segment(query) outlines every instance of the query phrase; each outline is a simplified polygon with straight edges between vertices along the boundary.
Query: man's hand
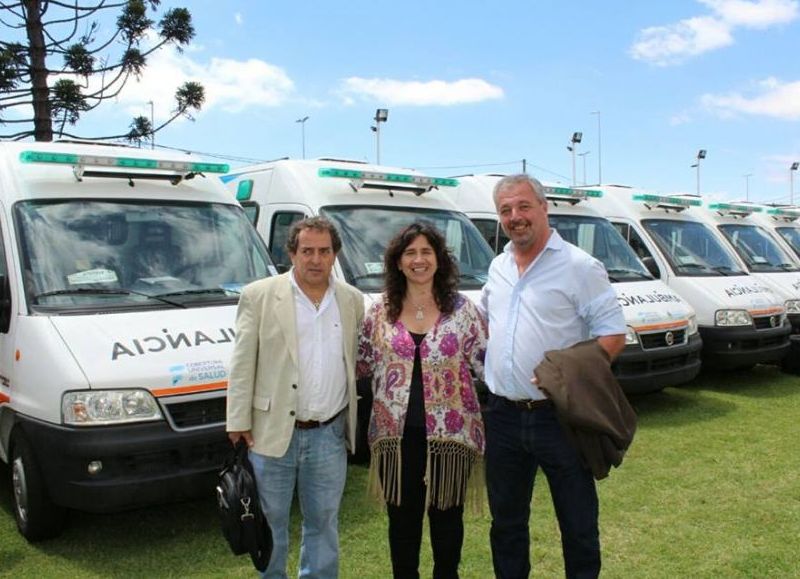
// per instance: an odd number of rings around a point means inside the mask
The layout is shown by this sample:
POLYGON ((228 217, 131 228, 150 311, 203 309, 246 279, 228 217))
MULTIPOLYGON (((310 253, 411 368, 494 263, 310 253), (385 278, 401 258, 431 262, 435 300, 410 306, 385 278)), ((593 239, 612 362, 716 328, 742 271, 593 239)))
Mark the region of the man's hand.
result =
POLYGON ((254 445, 254 441, 250 430, 247 431, 236 431, 228 432, 228 437, 231 442, 234 446, 237 444, 240 439, 244 439, 249 449, 254 445))

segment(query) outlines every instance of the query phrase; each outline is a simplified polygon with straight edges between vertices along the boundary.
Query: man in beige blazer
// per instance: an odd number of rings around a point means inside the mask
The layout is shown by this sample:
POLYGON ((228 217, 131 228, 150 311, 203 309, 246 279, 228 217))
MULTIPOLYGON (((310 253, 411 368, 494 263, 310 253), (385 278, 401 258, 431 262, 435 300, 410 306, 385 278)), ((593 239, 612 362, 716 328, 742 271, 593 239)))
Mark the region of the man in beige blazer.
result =
POLYGON ((315 217, 296 222, 290 231, 286 245, 294 267, 285 274, 257 281, 244 288, 237 311, 236 338, 228 389, 227 430, 233 444, 244 438, 250 449, 250 458, 257 479, 259 495, 273 535, 273 554, 264 578, 286 578, 289 516, 296 487, 303 515, 299 576, 303 577, 335 578, 338 574, 338 511, 346 477, 346 447, 354 451, 357 409, 355 375, 357 336, 364 314, 363 296, 358 290, 333 278, 332 267, 342 243, 334 226, 326 219, 315 217))

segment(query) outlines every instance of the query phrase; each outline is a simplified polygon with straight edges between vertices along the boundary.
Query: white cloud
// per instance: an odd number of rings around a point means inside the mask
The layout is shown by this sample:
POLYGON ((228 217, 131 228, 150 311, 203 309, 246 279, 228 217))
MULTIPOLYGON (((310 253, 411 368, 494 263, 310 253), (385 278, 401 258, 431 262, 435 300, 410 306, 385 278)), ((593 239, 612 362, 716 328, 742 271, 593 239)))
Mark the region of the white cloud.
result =
MULTIPOLYGON (((282 68, 257 59, 241 61, 213 57, 210 62, 202 63, 192 59, 185 53, 181 54, 171 48, 165 48, 151 55, 140 81, 131 80, 117 99, 118 106, 127 107, 130 114, 143 114, 143 103, 154 101, 156 124, 169 117, 174 106, 174 93, 181 84, 188 81, 200 82, 204 86, 206 99, 201 111, 207 111, 217 107, 229 112, 239 112, 248 108, 278 107, 294 96, 294 83, 282 68)), ((149 104, 146 109, 149 113, 149 104)))
POLYGON ((678 64, 691 57, 713 50, 719 49, 734 43, 733 32, 739 27, 762 29, 791 22, 798 17, 799 0, 699 0, 699 2, 709 8, 713 14, 688 18, 673 24, 646 28, 640 31, 629 52, 633 58, 661 66, 678 64))
POLYGON ((237 12, 235 13, 234 14, 234 19, 237 25, 242 25, 243 21, 243 18, 241 13, 237 12))
POLYGON ((424 81, 403 81, 391 79, 350 77, 344 80, 340 91, 345 101, 362 100, 374 101, 389 106, 399 105, 422 106, 450 106, 503 98, 504 89, 477 78, 462 79, 450 82, 440 80, 424 81))
POLYGON ((701 97, 701 103, 710 110, 724 117, 742 114, 770 117, 787 120, 800 120, 800 81, 784 82, 774 78, 769 78, 759 82, 755 90, 745 94, 738 92, 733 92, 725 94, 706 94, 701 97))
POLYGON ((684 111, 674 115, 670 118, 670 126, 678 126, 689 123, 692 119, 688 112, 684 111))

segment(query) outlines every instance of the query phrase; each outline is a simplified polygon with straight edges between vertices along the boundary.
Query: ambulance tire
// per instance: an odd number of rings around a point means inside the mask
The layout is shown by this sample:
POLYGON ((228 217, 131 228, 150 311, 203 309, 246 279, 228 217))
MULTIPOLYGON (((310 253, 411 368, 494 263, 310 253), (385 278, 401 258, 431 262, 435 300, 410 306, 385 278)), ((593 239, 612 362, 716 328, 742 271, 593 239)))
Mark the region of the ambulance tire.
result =
POLYGON ((66 509, 56 505, 50 500, 38 465, 32 449, 25 437, 18 434, 13 442, 11 473, 12 507, 19 532, 31 543, 55 537, 62 533, 66 520, 66 509))

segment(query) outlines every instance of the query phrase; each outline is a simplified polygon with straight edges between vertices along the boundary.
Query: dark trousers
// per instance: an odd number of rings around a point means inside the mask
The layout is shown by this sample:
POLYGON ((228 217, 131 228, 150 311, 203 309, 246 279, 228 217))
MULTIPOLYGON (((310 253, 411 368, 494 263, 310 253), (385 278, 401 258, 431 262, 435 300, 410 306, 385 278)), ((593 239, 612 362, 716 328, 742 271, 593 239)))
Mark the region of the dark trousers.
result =
POLYGON ((502 398, 490 394, 485 416, 486 438, 486 475, 489 504, 492 517, 490 536, 495 576, 500 579, 518 579, 528 577, 531 569, 529 557, 530 543, 529 525, 530 509, 536 472, 541 467, 548 481, 561 533, 566 576, 570 578, 594 578, 599 575, 601 562, 598 523, 598 499, 592 473, 585 468, 558 421, 554 406, 548 405, 532 410, 521 409, 502 398))
MULTIPOLYGON (((389 541, 394 579, 419 579, 419 560, 425 504, 426 488, 424 480, 427 448, 424 430, 407 429, 402 441, 401 502, 399 506, 387 505, 389 524, 389 541)), ((430 535, 434 564, 433 579, 457 579, 464 533, 463 522, 463 505, 442 510, 432 507, 428 508, 430 535)))

